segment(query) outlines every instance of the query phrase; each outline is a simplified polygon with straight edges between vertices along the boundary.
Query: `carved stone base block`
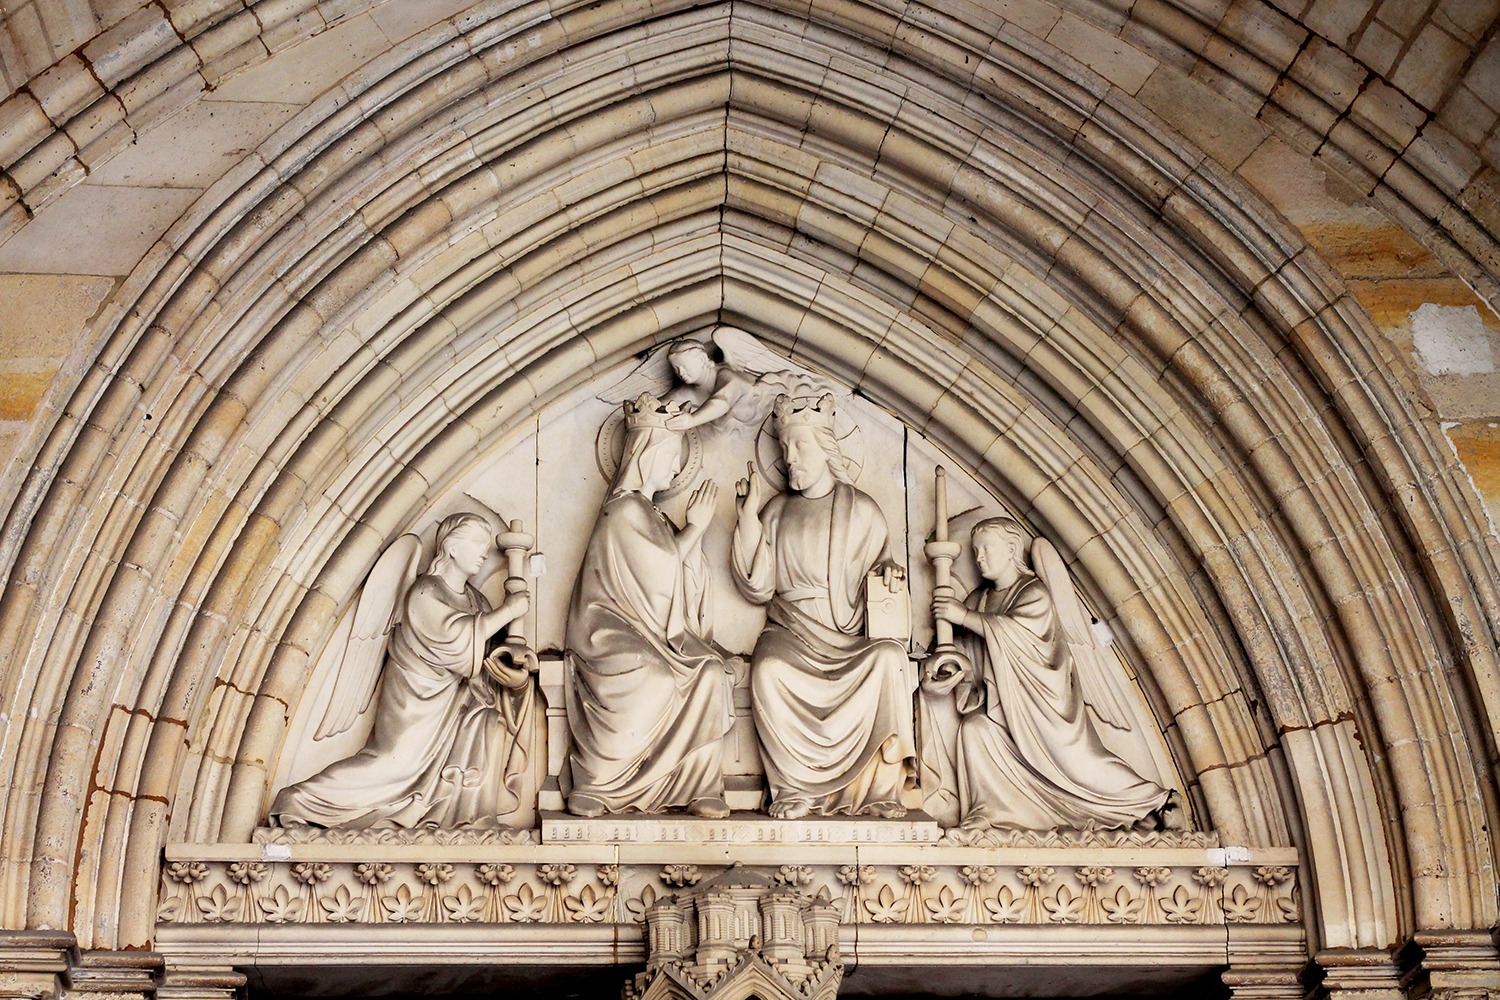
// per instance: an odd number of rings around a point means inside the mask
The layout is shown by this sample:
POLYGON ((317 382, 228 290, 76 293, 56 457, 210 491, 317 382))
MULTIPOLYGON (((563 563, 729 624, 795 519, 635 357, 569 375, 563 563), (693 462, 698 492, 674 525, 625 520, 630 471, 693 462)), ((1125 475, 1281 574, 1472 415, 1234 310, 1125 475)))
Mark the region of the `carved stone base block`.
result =
POLYGON ((158 988, 158 975, 163 964, 160 954, 142 951, 84 951, 65 976, 67 1000, 149 1000, 158 988))
POLYGON ((942 834, 935 820, 923 813, 911 812, 904 819, 892 820, 843 817, 816 817, 793 821, 772 819, 764 815, 736 814, 724 819, 708 819, 680 814, 649 816, 614 816, 586 819, 563 813, 544 813, 542 817, 542 840, 544 844, 590 843, 603 844, 727 844, 935 844, 942 834))
POLYGON ((1283 968, 1232 967, 1222 973, 1222 980, 1229 989, 1234 1000, 1302 1000, 1308 994, 1298 970, 1283 968))
POLYGON ((75 942, 72 934, 54 931, 0 931, 0 1000, 38 1000, 59 995, 62 978, 69 966, 70 955, 75 942))
POLYGON ((1333 949, 1320 952, 1316 957, 1316 962, 1323 971, 1323 979, 1314 996, 1331 1000, 1404 1000, 1405 996, 1400 983, 1400 972, 1390 951, 1379 949, 1333 949))
POLYGON ((246 976, 229 967, 169 967, 156 993, 157 1000, 240 1000, 245 994, 246 976))
POLYGON ((1402 981, 1408 1000, 1500 1000, 1500 950, 1493 932, 1489 931, 1452 931, 1418 932, 1400 956, 1408 970, 1402 981))

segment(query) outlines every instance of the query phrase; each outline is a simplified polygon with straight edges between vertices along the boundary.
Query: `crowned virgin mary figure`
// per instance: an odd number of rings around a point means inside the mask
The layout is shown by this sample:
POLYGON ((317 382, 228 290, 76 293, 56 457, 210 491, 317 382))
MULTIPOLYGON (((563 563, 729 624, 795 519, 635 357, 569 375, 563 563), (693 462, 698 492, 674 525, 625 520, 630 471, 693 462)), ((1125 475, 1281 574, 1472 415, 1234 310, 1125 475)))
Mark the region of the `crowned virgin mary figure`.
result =
POLYGON ((732 724, 731 675, 710 640, 708 576, 701 539, 712 518, 718 486, 705 481, 690 497, 681 529, 653 504, 654 495, 670 486, 683 467, 684 445, 681 433, 668 428, 668 420, 681 411, 647 393, 624 405, 626 430, 623 458, 590 537, 568 613, 566 644, 573 671, 565 702, 572 736, 570 811, 583 817, 631 811, 653 813, 682 808, 706 817, 726 817, 721 740, 732 724))

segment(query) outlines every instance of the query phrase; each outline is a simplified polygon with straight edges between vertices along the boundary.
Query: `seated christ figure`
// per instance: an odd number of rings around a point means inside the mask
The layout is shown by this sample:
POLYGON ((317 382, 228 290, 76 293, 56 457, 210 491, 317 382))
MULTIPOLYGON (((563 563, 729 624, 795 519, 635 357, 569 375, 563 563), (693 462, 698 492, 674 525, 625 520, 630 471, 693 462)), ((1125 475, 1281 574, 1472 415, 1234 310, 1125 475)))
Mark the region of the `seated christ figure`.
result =
POLYGON ((900 573, 889 559, 885 518, 875 500, 854 486, 833 432, 834 400, 826 395, 817 401, 777 398, 772 421, 785 458, 789 490, 764 501, 765 484, 753 467, 739 485, 740 505, 732 546, 733 573, 740 591, 751 602, 767 606, 768 622, 753 651, 751 678, 752 710, 772 797, 770 815, 791 820, 812 814, 872 815, 894 819, 905 814, 901 796, 914 771, 915 750, 906 651, 898 641, 865 637, 865 582, 872 569, 900 573))

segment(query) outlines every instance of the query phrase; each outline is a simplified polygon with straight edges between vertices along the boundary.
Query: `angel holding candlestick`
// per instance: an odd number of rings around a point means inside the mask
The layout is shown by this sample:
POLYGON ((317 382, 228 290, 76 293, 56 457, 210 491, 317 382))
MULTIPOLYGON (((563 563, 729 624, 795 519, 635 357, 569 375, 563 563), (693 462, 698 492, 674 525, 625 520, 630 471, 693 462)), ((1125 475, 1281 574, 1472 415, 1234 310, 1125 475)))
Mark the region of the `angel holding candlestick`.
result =
POLYGON ((941 591, 933 597, 934 619, 963 630, 954 640, 965 661, 956 669, 929 670, 924 678, 924 732, 936 735, 924 745, 923 779, 940 787, 929 790, 928 806, 945 826, 959 825, 968 830, 996 828, 1039 830, 1092 826, 1103 829, 1182 829, 1186 824, 1178 793, 1150 780, 1105 745, 1099 728, 1130 729, 1130 715, 1091 637, 1087 615, 1074 592, 1064 564, 1050 542, 1039 538, 1031 545, 1028 563, 1025 531, 1009 516, 980 520, 971 533, 974 555, 984 582, 963 601, 941 591), (941 707, 957 717, 956 727, 938 722, 941 707))
POLYGON ((513 585, 499 607, 493 608, 474 584, 495 543, 490 524, 478 513, 457 513, 444 519, 437 530, 436 553, 425 573, 418 576, 422 544, 415 534, 402 535, 378 560, 357 604, 351 637, 314 738, 321 739, 347 731, 373 700, 376 704, 373 729, 363 749, 308 778, 281 790, 269 811, 273 824, 331 827, 498 825, 519 809, 533 724, 534 686, 527 656, 513 643, 490 652, 490 640, 518 620, 530 606, 528 590, 513 585))

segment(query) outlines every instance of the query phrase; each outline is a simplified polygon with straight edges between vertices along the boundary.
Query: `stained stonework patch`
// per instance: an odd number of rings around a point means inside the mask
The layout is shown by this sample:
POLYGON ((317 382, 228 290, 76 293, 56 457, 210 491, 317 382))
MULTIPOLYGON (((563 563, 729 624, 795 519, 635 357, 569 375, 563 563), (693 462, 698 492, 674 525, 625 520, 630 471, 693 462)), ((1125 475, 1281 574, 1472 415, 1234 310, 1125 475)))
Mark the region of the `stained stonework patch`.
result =
POLYGON ((1500 522, 1500 421, 1475 421, 1445 425, 1446 435, 1484 502, 1489 515, 1492 531, 1500 522))
POLYGON ((30 419, 55 374, 56 369, 24 370, 11 370, 9 365, 0 365, 0 421, 20 421, 30 419))
POLYGON ((1418 360, 1429 373, 1436 375, 1476 375, 1495 371, 1495 356, 1488 332, 1475 306, 1456 307, 1425 303, 1411 314, 1411 324, 1415 353, 1418 360))
POLYGON ((0 420, 29 420, 52 379, 115 284, 112 278, 20 274, 0 276, 0 351, 0 420))
POLYGON ((1452 278, 1384 278, 1351 280, 1348 287, 1398 354, 1409 359, 1410 368, 1419 384, 1422 401, 1441 419, 1457 421, 1487 420, 1500 414, 1500 320, 1464 283, 1452 278))
POLYGON ((1301 233, 1319 253, 1349 278, 1378 278, 1396 276, 1404 278, 1439 275, 1446 272, 1425 247, 1413 240, 1405 231, 1394 225, 1372 225, 1362 222, 1321 222, 1303 225, 1301 233))

